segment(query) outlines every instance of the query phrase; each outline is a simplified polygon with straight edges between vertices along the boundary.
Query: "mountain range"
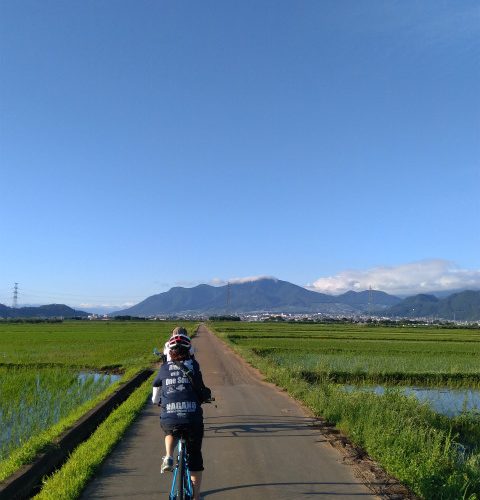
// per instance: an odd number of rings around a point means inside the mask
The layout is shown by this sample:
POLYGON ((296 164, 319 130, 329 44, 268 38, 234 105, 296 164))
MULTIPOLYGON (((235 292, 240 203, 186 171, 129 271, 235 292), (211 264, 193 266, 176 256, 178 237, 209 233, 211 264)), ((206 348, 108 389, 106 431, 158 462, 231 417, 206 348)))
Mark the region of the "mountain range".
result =
POLYGON ((60 304, 55 304, 36 306, 13 308, 0 303, 0 318, 61 318, 87 317, 88 313, 74 309, 66 305, 60 304))
MULTIPOLYGON (((305 314, 322 313, 328 315, 352 315, 365 314, 389 317, 445 319, 443 320, 480 321, 480 291, 467 290, 440 297, 432 294, 420 294, 404 298, 397 297, 378 290, 368 290, 360 292, 351 291, 336 296, 315 292, 288 282, 272 278, 265 278, 241 283, 232 283, 222 286, 214 286, 202 284, 192 288, 175 287, 166 292, 153 295, 129 308, 109 313, 110 316, 128 315, 132 316, 217 315, 267 312, 272 313, 301 313, 305 314)), ((0 304, 0 318, 59 318, 87 317, 89 313, 61 304, 13 308, 0 304)))
POLYGON ((433 295, 421 294, 406 298, 401 302, 392 306, 387 312, 389 316, 396 316, 409 318, 420 317, 434 317, 442 319, 469 321, 475 321, 480 320, 480 291, 468 290, 452 294, 444 298, 440 298, 433 295))
POLYGON ((214 286, 202 284, 192 288, 175 287, 166 292, 150 296, 141 302, 129 308, 113 313, 113 315, 151 316, 159 315, 214 314, 233 314, 267 312, 274 313, 319 313, 337 315, 370 314, 394 317, 424 317, 453 320, 480 320, 480 291, 464 291, 441 298, 430 295, 421 294, 403 299, 377 290, 368 290, 360 292, 351 291, 335 296, 315 292, 282 280, 266 278, 242 283, 233 283, 222 286, 214 286))
POLYGON ((350 291, 338 296, 333 296, 312 291, 285 281, 269 278, 241 283, 234 283, 222 286, 214 286, 202 284, 192 288, 175 287, 166 292, 150 296, 135 306, 113 313, 117 315, 153 316, 159 314, 206 314, 245 313, 263 312, 353 314, 358 312, 375 311, 380 312, 400 302, 401 299, 381 291, 371 290, 360 292, 350 291))

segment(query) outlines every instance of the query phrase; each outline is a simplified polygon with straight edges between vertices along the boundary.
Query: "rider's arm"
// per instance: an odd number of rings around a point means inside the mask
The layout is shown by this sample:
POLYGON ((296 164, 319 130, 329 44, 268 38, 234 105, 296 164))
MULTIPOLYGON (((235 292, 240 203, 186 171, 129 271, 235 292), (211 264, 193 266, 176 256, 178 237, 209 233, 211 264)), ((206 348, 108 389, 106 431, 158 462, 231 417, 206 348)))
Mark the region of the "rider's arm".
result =
POLYGON ((196 377, 195 384, 197 388, 197 396, 201 404, 209 402, 213 399, 212 396, 211 389, 205 386, 201 372, 198 366, 198 371, 196 371, 196 377))
POLYGON ((170 361, 170 351, 168 346, 168 342, 166 342, 164 346, 162 360, 165 364, 166 361, 170 361))
POLYGON ((160 402, 161 396, 161 391, 162 381, 161 370, 159 370, 153 383, 152 399, 152 403, 157 404, 160 402))
POLYGON ((200 367, 197 361, 193 359, 193 379, 195 386, 201 388, 205 387, 205 385, 203 381, 203 377, 201 372, 200 367))
POLYGON ((154 404, 158 404, 161 400, 161 387, 153 387, 152 398, 152 403, 154 404))

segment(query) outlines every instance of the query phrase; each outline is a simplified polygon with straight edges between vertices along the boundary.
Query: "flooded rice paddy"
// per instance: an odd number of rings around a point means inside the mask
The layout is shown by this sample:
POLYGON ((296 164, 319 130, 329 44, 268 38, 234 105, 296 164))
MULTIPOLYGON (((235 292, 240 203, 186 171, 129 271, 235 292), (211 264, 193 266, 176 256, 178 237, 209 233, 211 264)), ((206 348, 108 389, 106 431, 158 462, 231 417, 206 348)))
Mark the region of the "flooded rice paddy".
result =
MULTIPOLYGON (((480 412, 480 389, 455 389, 444 387, 400 387, 396 386, 394 390, 399 390, 408 396, 413 396, 423 403, 427 403, 436 412, 449 417, 457 416, 467 411, 480 412)), ((379 395, 383 394, 388 390, 392 389, 388 387, 379 385, 373 386, 359 386, 347 385, 343 388, 349 392, 360 390, 371 391, 379 395)))
POLYGON ((116 375, 92 372, 77 372, 62 368, 49 368, 35 369, 19 367, 13 368, 0 368, 0 460, 4 459, 16 448, 22 445, 30 438, 49 428, 71 413, 74 409, 95 397, 120 378, 120 375, 116 375))

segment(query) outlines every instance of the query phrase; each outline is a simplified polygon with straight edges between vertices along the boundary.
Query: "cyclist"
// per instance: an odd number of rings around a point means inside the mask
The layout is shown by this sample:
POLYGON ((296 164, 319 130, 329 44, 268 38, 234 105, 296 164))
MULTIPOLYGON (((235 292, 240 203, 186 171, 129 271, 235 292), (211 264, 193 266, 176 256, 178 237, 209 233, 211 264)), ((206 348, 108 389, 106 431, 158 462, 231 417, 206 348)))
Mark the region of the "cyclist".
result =
POLYGON ((190 352, 191 342, 188 336, 178 334, 171 337, 168 343, 169 353, 171 360, 164 363, 159 370, 153 384, 153 391, 152 400, 154 404, 160 403, 161 407, 160 423, 165 435, 165 445, 166 451, 161 468, 162 473, 173 470, 173 454, 179 437, 183 433, 186 439, 188 452, 188 461, 194 492, 194 500, 200 500, 200 490, 203 468, 203 459, 201 450, 204 430, 203 421, 203 412, 201 407, 203 396, 199 396, 206 390, 198 362, 192 358, 190 352))
MULTIPOLYGON (((179 326, 179 327, 174 328, 174 330, 173 330, 170 338, 172 338, 176 336, 181 336, 185 337, 188 341, 190 341, 187 330, 184 328, 179 326)), ((163 353, 163 357, 164 361, 170 361, 170 352, 169 345, 170 339, 168 339, 164 346, 163 353)), ((192 346, 190 342, 190 347, 189 351, 192 358, 194 357, 194 349, 193 344, 192 346)))

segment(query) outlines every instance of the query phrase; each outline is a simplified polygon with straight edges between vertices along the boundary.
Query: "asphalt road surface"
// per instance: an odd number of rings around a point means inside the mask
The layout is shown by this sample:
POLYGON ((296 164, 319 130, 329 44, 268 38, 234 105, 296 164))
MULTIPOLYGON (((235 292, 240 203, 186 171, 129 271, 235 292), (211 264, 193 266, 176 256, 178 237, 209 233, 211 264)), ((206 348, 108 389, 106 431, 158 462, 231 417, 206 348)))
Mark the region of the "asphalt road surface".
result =
MULTIPOLYGON (((314 426, 314 419, 295 401, 276 387, 263 381, 257 372, 241 359, 204 327, 201 327, 194 341, 196 357, 200 364, 205 382, 211 388, 216 399, 215 405, 204 405, 205 435, 203 445, 205 467, 202 486, 202 497, 208 500, 331 499, 379 499, 354 475, 354 470, 343 462, 340 453, 327 442, 320 430, 314 426)), ((97 475, 84 491, 82 499, 167 499, 172 473, 160 474, 161 459, 164 454, 163 434, 159 424, 159 408, 149 403, 103 465, 97 475)))

